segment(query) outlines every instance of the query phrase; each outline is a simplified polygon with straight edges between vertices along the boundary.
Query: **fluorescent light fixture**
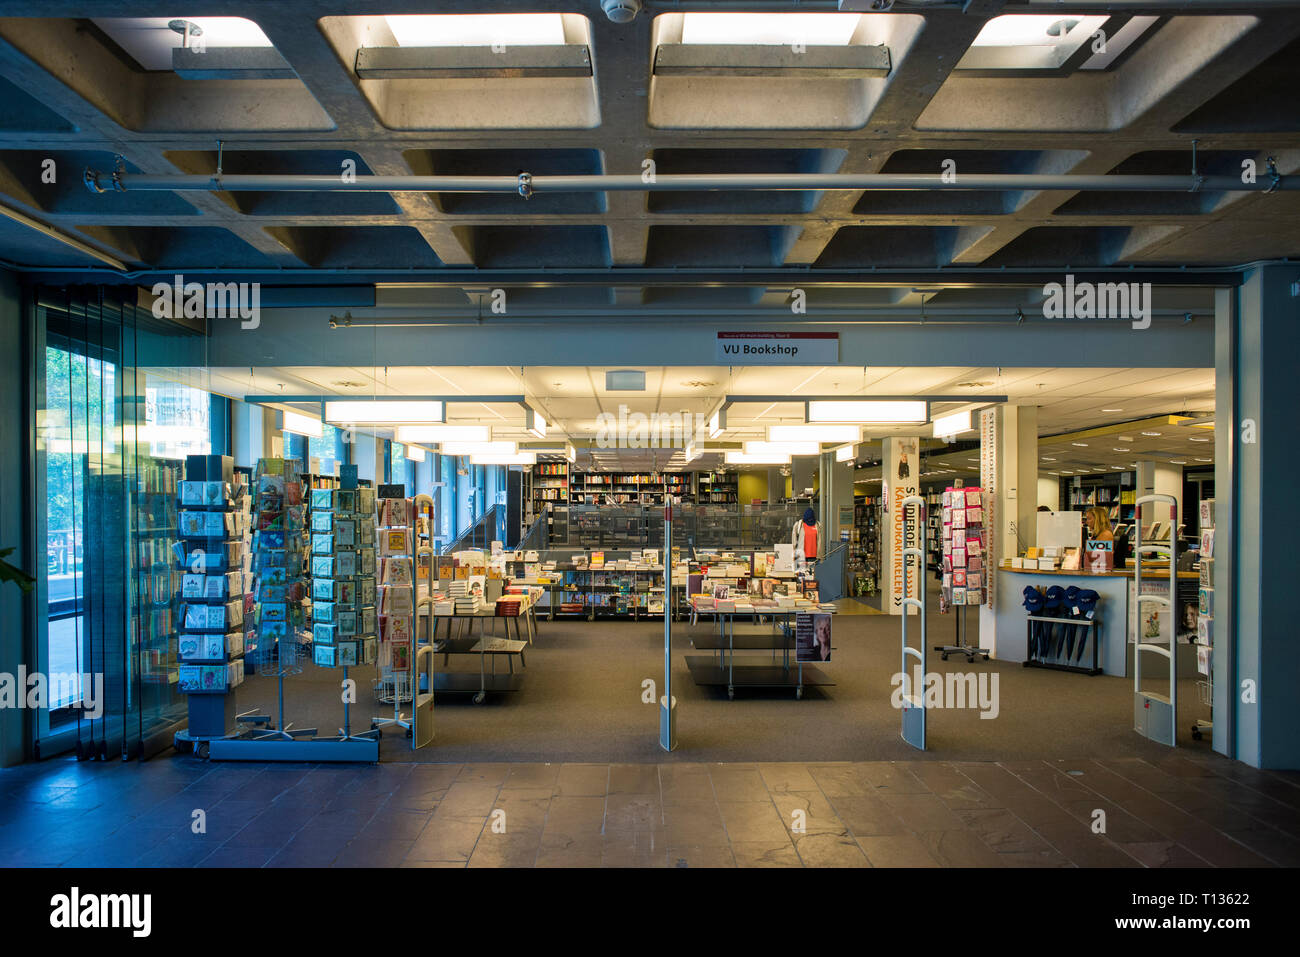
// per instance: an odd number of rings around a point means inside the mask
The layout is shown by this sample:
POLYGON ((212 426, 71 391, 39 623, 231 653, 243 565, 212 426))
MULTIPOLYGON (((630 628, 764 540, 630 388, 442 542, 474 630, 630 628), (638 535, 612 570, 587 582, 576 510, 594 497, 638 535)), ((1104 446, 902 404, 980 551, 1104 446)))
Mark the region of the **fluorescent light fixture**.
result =
POLYGON ((849 462, 854 460, 854 445, 846 445, 836 450, 835 458, 837 462, 849 462))
POLYGON ((333 400, 325 402, 325 420, 331 423, 355 425, 394 425, 441 422, 444 417, 444 405, 441 401, 399 400, 333 400))
POLYGON ((720 409, 709 418, 707 426, 708 436, 711 439, 718 439, 726 429, 726 410, 720 409))
POLYGON ((1170 464, 1181 465, 1185 465, 1187 464, 1186 460, 1170 460, 1170 464))
POLYGON ((1092 33, 1105 22, 1106 17, 1069 17, 1059 14, 1008 14, 993 18, 985 25, 971 46, 1052 46, 1064 43, 1075 30, 1081 28, 1087 30, 1086 36, 1091 37, 1092 33))
POLYGON ((1077 447, 1085 448, 1088 447, 1088 443, 1076 442, 1072 442, 1071 445, 1077 447))
POLYGON ((456 456, 497 455, 506 456, 518 454, 517 442, 509 441, 471 442, 463 441, 447 441, 440 444, 442 454, 456 456))
POLYGON ((521 14, 396 15, 385 16, 387 24, 399 46, 410 47, 476 46, 480 47, 505 46, 561 45, 565 43, 563 16, 557 13, 527 13, 521 14))
POLYGON ((283 431, 315 438, 322 438, 324 423, 319 419, 293 412, 283 411, 283 431))
MULTIPOLYGON (((173 67, 172 50, 182 46, 184 38, 168 26, 173 17, 151 17, 147 18, 96 18, 92 21, 146 71, 172 72, 173 67)), ((270 40, 255 22, 241 17, 184 17, 187 21, 199 27, 203 33, 190 39, 190 44, 208 50, 227 48, 272 48, 270 40)))
POLYGON ((744 446, 745 453, 750 455, 801 456, 817 455, 820 451, 819 443, 813 441, 791 442, 745 441, 744 446))
POLYGON ((1207 437, 1203 437, 1193 436, 1189 437, 1189 441, 1193 442, 1202 443, 1207 443, 1212 440, 1207 437))
POLYGON ((810 423, 847 422, 886 424, 925 424, 928 420, 928 402, 920 400, 814 400, 806 403, 806 421, 810 423))
POLYGON ((426 450, 419 446, 407 444, 405 450, 405 456, 409 461, 418 462, 424 461, 426 457, 426 450))
POLYGON ((482 453, 470 456, 470 463, 476 465, 526 465, 530 466, 536 464, 536 452, 517 452, 513 454, 482 453))
POLYGON ((725 464, 748 465, 784 465, 790 463, 790 455, 766 454, 762 455, 732 450, 724 453, 725 464))
POLYGON ((1099 411, 1106 413, 1116 413, 1123 412, 1123 410, 1119 408, 1104 408, 1099 411))
POLYGON ((856 443, 860 438, 860 428, 855 425, 783 425, 769 426, 765 435, 770 442, 790 441, 812 441, 824 443, 856 443))
POLYGON ((530 408, 526 409, 526 431, 537 438, 542 439, 546 438, 547 427, 547 423, 543 416, 538 412, 530 408))
POLYGON ((933 437, 945 437, 954 436, 973 429, 971 412, 969 410, 962 412, 954 413, 934 419, 933 424, 933 437))
POLYGON ((434 425, 416 425, 402 426, 396 429, 395 440, 403 442, 414 442, 437 443, 452 441, 475 442, 487 442, 492 439, 490 426, 468 425, 454 425, 436 424, 434 425))
POLYGON ((688 44, 775 45, 787 46, 798 43, 806 45, 848 46, 860 21, 860 13, 729 13, 688 12, 683 15, 681 43, 688 44))
POLYGON ((1213 459, 1205 457, 1195 457, 1195 461, 1200 462, 1207 463, 1213 461, 1213 459))
POLYGON ((685 447, 683 457, 685 462, 689 463, 699 458, 702 454, 698 449, 694 442, 689 442, 685 447))
POLYGON ((567 462, 572 463, 576 462, 576 449, 571 442, 565 442, 565 458, 567 462))

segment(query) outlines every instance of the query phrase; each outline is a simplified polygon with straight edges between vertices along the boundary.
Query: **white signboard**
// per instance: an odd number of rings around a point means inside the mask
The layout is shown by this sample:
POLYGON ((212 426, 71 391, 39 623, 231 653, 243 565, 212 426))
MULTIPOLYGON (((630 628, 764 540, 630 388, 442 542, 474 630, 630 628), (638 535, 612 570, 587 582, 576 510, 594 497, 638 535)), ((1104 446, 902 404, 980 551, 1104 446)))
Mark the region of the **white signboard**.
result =
MULTIPOLYGON (((926 520, 919 510, 911 510, 905 531, 902 520, 904 499, 919 494, 920 461, 919 456, 919 439, 915 437, 886 437, 882 442, 883 494, 885 503, 884 524, 885 537, 883 579, 887 592, 884 607, 887 614, 898 615, 903 613, 903 549, 919 546, 919 528, 926 520)), ((919 598, 923 594, 925 570, 913 557, 908 564, 908 597, 919 598)), ((916 609, 909 609, 908 614, 914 614, 916 609)))
POLYGON ((991 610, 994 606, 997 569, 1002 557, 999 547, 996 508, 999 486, 997 463, 998 432, 996 410, 990 408, 980 412, 979 427, 981 443, 980 456, 981 486, 984 492, 984 524, 986 539, 984 546, 986 558, 986 584, 985 605, 991 610))
POLYGON ((839 360, 839 334, 832 332, 717 332, 715 359, 721 365, 798 364, 823 365, 837 364, 839 360))

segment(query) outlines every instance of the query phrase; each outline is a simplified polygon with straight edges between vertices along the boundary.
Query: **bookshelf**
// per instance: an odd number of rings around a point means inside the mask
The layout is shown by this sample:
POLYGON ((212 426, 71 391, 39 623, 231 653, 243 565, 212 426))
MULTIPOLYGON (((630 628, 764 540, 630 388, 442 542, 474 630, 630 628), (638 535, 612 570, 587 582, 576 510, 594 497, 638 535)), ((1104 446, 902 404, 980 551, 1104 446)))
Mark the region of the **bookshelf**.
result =
POLYGON ((568 504, 570 497, 570 477, 568 462, 535 464, 530 472, 531 482, 530 498, 534 515, 540 512, 546 503, 568 504))
POLYGON ((640 473, 618 472, 590 472, 586 473, 572 473, 570 487, 570 501, 576 505, 605 505, 611 497, 615 505, 661 505, 666 495, 674 495, 687 502, 695 494, 692 489, 692 472, 654 472, 640 473))
POLYGON ((738 473, 702 472, 697 475, 696 501, 701 504, 735 504, 738 500, 738 473))

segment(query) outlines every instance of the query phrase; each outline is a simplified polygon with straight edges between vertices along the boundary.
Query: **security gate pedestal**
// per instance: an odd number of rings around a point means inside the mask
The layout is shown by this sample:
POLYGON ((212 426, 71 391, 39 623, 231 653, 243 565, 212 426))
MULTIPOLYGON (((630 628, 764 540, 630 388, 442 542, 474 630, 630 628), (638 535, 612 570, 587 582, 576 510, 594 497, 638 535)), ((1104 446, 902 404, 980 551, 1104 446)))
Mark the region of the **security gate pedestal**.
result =
POLYGON ((1154 494, 1137 498, 1135 502, 1135 544, 1133 552, 1135 567, 1134 581, 1135 597, 1133 604, 1135 646, 1134 651, 1134 731, 1150 739, 1175 748, 1177 741, 1176 726, 1177 704, 1177 539, 1178 506, 1175 496, 1154 494), (1170 506, 1170 545, 1142 544, 1142 504, 1165 502, 1170 506), (1156 553, 1167 552, 1169 560, 1169 592, 1167 597, 1142 594, 1142 560, 1147 552, 1156 553), (1169 692, 1167 696, 1141 688, 1143 653, 1152 653, 1167 657, 1169 664, 1169 692), (1143 605, 1149 603, 1168 610, 1169 637, 1167 645, 1160 641, 1144 642, 1142 633, 1143 605))

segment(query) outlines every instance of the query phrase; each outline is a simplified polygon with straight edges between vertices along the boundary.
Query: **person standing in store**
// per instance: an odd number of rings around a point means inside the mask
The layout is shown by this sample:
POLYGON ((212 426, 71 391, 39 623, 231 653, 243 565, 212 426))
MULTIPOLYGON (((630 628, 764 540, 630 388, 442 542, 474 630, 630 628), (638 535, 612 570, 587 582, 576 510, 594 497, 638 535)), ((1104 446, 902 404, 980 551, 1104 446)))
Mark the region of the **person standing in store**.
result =
POLYGON ((796 521, 792 530, 792 544, 794 549, 795 570, 805 569, 808 563, 816 561, 818 554, 818 533, 816 513, 810 506, 805 511, 801 520, 796 521))

